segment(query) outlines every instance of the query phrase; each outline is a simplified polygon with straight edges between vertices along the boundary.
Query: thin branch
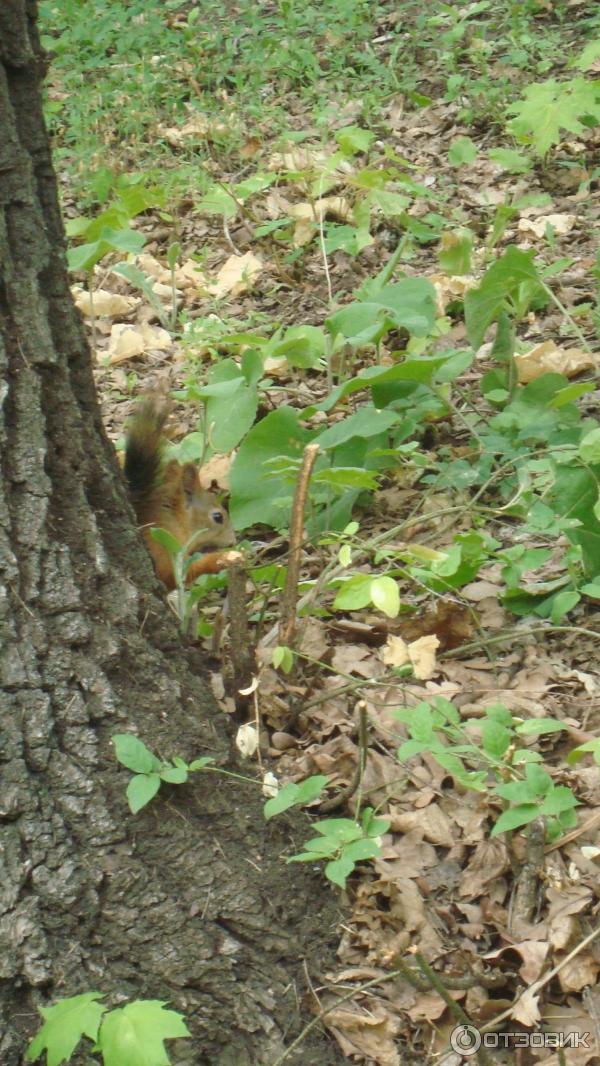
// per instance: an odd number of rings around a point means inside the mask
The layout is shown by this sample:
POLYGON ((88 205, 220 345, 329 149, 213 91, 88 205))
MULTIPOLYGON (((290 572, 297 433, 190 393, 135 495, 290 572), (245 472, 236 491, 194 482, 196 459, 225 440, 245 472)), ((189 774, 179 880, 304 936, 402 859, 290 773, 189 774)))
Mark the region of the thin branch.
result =
MULTIPOLYGON (((319 807, 319 813, 328 813, 340 808, 345 802, 353 796, 363 779, 368 751, 368 722, 366 704, 361 700, 358 705, 359 719, 359 755, 354 775, 350 783, 330 799, 323 802, 319 807)), ((358 817, 360 801, 357 805, 356 816, 358 817)))
POLYGON ((233 696, 237 713, 244 713, 248 705, 248 695, 242 695, 240 690, 248 689, 257 670, 254 646, 251 640, 247 614, 246 595, 246 572, 244 555, 238 551, 230 551, 225 554, 224 561, 226 562, 229 581, 228 591, 230 612, 230 634, 231 658, 233 669, 233 696))
POLYGON ((290 646, 293 642, 296 624, 296 614, 303 536, 304 516, 309 484, 313 467, 320 449, 318 444, 314 443, 305 446, 302 464, 299 474, 294 497, 291 522, 289 559, 285 587, 283 591, 279 633, 279 645, 290 646))

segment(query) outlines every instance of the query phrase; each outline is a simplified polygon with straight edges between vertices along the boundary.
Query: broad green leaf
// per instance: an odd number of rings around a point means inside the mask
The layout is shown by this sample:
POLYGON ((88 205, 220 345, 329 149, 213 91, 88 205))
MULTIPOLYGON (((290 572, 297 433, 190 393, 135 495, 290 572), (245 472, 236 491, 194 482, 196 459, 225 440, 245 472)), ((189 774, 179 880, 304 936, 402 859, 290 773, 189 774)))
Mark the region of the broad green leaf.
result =
POLYGON ((113 735, 111 739, 115 746, 116 757, 123 766, 137 773, 144 774, 160 770, 163 765, 138 737, 128 733, 113 735))
POLYGON ((215 185, 202 198, 196 206, 197 213, 212 215, 222 215, 226 219, 232 219, 238 214, 239 207, 234 193, 229 191, 221 186, 215 185))
POLYGON ((477 156, 478 152, 477 147, 469 137, 465 136, 461 136, 452 140, 448 154, 448 161, 453 166, 458 167, 466 163, 472 163, 477 156))
POLYGON ((27 1049, 25 1056, 28 1061, 36 1061, 46 1050, 47 1054, 46 1066, 58 1066, 69 1061, 82 1036, 87 1036, 91 1041, 96 1041, 101 1018, 107 1007, 96 1002, 103 994, 92 991, 65 999, 48 1008, 39 1008, 45 1022, 27 1049))
POLYGON ((314 436, 301 426, 299 413, 291 408, 283 406, 271 412, 250 430, 240 447, 230 472, 231 499, 230 512, 235 528, 242 529, 255 524, 265 524, 280 528, 286 524, 289 518, 293 488, 283 477, 272 476, 265 465, 267 461, 279 456, 299 459, 305 446, 314 436))
POLYGON ((162 770, 160 774, 161 780, 167 783, 176 784, 182 784, 186 782, 188 778, 188 772, 187 767, 173 766, 162 770))
POLYGON ((351 842, 362 837, 362 828, 350 819, 340 818, 336 819, 325 819, 314 824, 314 829, 323 836, 337 841, 338 846, 351 842))
POLYGON ((177 555, 181 551, 182 546, 174 535, 162 528, 153 528, 150 532, 152 539, 167 549, 171 556, 177 555))
POLYGON ((471 259, 473 243, 473 233, 469 230, 464 228, 453 232, 448 231, 442 235, 441 245, 438 254, 438 260, 443 271, 449 275, 459 275, 470 274, 472 267, 471 259))
POLYGON ((174 1011, 166 1009, 163 1002, 150 1000, 144 1001, 139 1000, 128 1004, 124 1008, 112 1010, 103 1020, 98 1039, 98 1047, 103 1056, 104 1066, 169 1066, 170 1060, 163 1042, 168 1039, 185 1038, 191 1035, 181 1015, 174 1011))
POLYGON ((533 165, 532 161, 528 156, 513 149, 503 148, 497 148, 489 151, 488 155, 491 161, 502 167, 505 170, 511 173, 516 174, 526 173, 531 170, 533 165))
POLYGON ((516 296, 519 286, 526 282, 534 283, 539 281, 538 273, 533 262, 535 250, 524 251, 514 246, 509 246, 502 257, 495 262, 487 271, 478 289, 472 290, 466 293, 464 302, 465 310, 465 320, 469 341, 476 350, 480 347, 488 328, 504 307, 508 296, 516 296))
POLYGON ((301 368, 316 368, 320 366, 326 354, 328 341, 326 336, 322 329, 311 325, 301 325, 288 328, 280 339, 270 342, 266 348, 265 355, 272 358, 285 357, 290 366, 301 368))
POLYGON ((367 152, 374 138, 374 134, 370 131, 357 126, 348 126, 337 130, 335 134, 335 138, 342 151, 347 155, 352 155, 358 152, 367 152))
POLYGON ((328 880, 344 889, 346 884, 347 877, 353 872, 355 865, 351 859, 343 857, 328 863, 325 867, 325 874, 328 880))
POLYGON ((329 427, 316 437, 315 441, 323 449, 333 448, 356 436, 367 439, 376 436, 402 421, 404 416, 394 411, 379 410, 372 406, 363 406, 353 414, 329 427))
POLYGON ((368 490, 375 490, 378 486, 378 478, 376 473, 363 469, 348 467, 330 467, 317 472, 313 477, 313 482, 316 486, 323 485, 328 486, 335 490, 353 489, 368 490))
POLYGON ((372 838, 365 838, 354 842, 344 847, 342 854, 343 858, 350 859, 354 862, 364 861, 376 857, 381 853, 381 849, 378 843, 372 838))
POLYGON ((192 761, 188 768, 190 772, 195 771, 200 771, 205 768, 205 767, 214 763, 214 757, 201 757, 192 761))
POLYGON ((486 719, 482 724, 482 743, 485 753, 495 759, 500 761, 510 746, 512 736, 511 730, 502 724, 492 719, 486 719))
POLYGON ((540 807, 536 804, 524 804, 519 806, 512 808, 502 813, 496 822, 491 832, 491 837, 495 837, 501 833, 513 830, 529 823, 540 814, 540 807))
POLYGON ((543 735, 564 730, 567 728, 564 724, 554 719, 531 719, 520 723, 515 726, 515 733, 522 735, 543 735))
POLYGON ((161 783, 161 778, 159 773, 147 773, 134 776, 130 781, 127 787, 126 794, 129 807, 132 813, 135 814, 151 801, 158 791, 161 783))
POLYGON ((356 610, 364 608, 371 603, 371 587, 372 579, 369 574, 361 574, 350 578, 342 583, 337 592, 333 605, 334 609, 343 610, 356 610))
POLYGON ((570 788, 566 786, 555 786, 545 797, 541 806, 540 813, 545 816, 550 816, 559 814, 565 811, 570 810, 579 805, 579 801, 574 795, 570 788))
POLYGON ((539 156, 545 155, 551 146, 560 143, 563 129, 579 135, 586 129, 581 120, 588 115, 600 121, 600 95, 596 84, 581 77, 577 77, 569 81, 561 82, 551 79, 527 86, 522 99, 509 107, 507 111, 515 116, 508 125, 511 130, 518 138, 531 142, 539 156))
POLYGON ((371 601, 375 607, 391 618, 396 618, 400 610, 400 603, 399 588, 397 583, 393 578, 386 576, 382 576, 372 580, 370 588, 371 601))
POLYGON ((590 464, 600 463, 600 427, 592 430, 583 436, 578 449, 580 457, 585 463, 590 464))
POLYGON ((299 786, 294 782, 289 782, 282 787, 276 795, 265 802, 263 809, 263 813, 266 820, 267 820, 281 813, 295 805, 298 801, 299 791, 299 786))

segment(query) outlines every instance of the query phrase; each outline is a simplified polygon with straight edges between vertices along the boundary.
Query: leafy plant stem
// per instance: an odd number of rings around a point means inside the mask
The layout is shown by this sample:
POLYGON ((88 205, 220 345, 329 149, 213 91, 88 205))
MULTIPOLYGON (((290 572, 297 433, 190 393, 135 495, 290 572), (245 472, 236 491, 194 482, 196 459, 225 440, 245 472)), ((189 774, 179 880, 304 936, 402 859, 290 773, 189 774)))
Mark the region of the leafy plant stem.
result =
MULTIPOLYGON (((432 989, 441 997, 456 1020, 463 1024, 471 1026, 472 1024, 471 1020, 456 1000, 452 998, 438 974, 432 969, 420 953, 415 953, 415 961, 430 984, 432 989)), ((480 1048, 477 1053, 477 1058, 481 1066, 493 1066, 492 1059, 484 1048, 480 1048)))

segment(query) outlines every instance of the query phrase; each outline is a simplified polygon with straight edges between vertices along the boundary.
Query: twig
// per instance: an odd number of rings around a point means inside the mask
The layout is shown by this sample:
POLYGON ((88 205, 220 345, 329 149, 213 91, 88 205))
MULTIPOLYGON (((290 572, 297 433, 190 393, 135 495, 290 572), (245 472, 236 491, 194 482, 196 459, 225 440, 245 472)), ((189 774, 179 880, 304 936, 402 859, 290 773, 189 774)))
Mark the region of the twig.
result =
MULTIPOLYGON (((463 1025, 474 1028, 472 1021, 457 1001, 452 998, 440 977, 428 964, 421 954, 415 953, 415 960, 432 987, 444 1001, 455 1019, 463 1025)), ((492 1059, 484 1048, 480 1047, 476 1053, 477 1060, 483 1066, 493 1066, 492 1059)))
POLYGON ((240 690, 249 688, 256 670, 255 651, 250 638, 246 604, 246 576, 244 555, 238 551, 230 551, 225 554, 224 561, 226 562, 229 581, 230 627, 231 659, 233 670, 233 697, 238 714, 246 711, 248 704, 248 695, 242 695, 240 690))
MULTIPOLYGON (((337 809, 353 796, 363 778, 365 769, 368 750, 368 724, 366 704, 361 700, 358 705, 359 719, 359 757, 353 778, 349 784, 330 799, 323 802, 319 807, 320 813, 328 813, 337 809)), ((355 812, 358 817, 360 801, 355 812)))
POLYGON ((523 926, 532 922, 536 905, 544 857, 544 846, 546 826, 544 817, 538 817, 531 822, 527 835, 526 857, 520 873, 514 894, 510 911, 508 927, 510 934, 518 938, 523 926))
POLYGON ((281 616, 279 628, 279 645, 291 646, 294 638, 296 622, 296 613, 303 535, 304 515, 309 483, 313 467, 320 449, 318 443, 307 444, 304 450, 302 465, 299 474, 293 501, 290 535, 290 544, 288 568, 282 599, 281 616))

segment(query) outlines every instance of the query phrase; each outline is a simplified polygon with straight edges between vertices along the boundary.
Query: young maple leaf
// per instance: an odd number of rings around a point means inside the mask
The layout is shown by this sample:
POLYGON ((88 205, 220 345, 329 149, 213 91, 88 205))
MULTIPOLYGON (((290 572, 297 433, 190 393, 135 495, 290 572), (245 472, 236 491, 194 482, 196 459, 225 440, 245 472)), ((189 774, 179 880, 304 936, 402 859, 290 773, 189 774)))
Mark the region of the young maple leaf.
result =
POLYGON ((511 131, 520 139, 530 141, 539 155, 544 155, 552 145, 560 142, 562 129, 579 135, 586 126, 581 120, 588 116, 600 121, 600 82, 587 81, 583 78, 576 78, 566 82, 559 82, 553 79, 528 86, 524 93, 524 100, 511 105, 508 110, 516 117, 508 124, 511 131))

